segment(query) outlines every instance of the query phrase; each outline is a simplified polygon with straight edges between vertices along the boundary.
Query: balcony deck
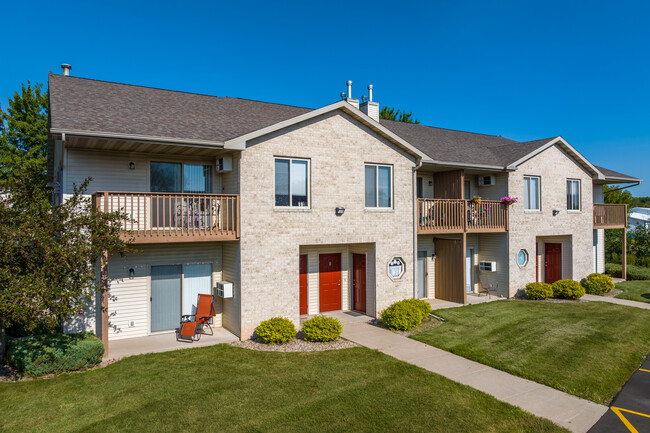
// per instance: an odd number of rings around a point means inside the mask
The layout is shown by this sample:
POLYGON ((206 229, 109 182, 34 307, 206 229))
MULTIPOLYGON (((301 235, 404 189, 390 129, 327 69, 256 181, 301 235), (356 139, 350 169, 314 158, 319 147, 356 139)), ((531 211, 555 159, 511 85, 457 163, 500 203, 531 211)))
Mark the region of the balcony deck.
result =
POLYGON ((506 232, 508 228, 508 205, 498 201, 490 201, 484 200, 480 203, 475 203, 470 200, 454 199, 418 199, 418 234, 458 233, 477 233, 506 232))
POLYGON ((125 239, 129 239, 136 244, 217 241, 237 240, 240 236, 239 212, 239 195, 212 194, 162 193, 136 192, 98 192, 93 195, 93 206, 105 212, 120 212, 126 215, 123 225, 125 239))
POLYGON ((593 219, 594 229, 608 229, 627 228, 627 204, 593 204, 593 219))

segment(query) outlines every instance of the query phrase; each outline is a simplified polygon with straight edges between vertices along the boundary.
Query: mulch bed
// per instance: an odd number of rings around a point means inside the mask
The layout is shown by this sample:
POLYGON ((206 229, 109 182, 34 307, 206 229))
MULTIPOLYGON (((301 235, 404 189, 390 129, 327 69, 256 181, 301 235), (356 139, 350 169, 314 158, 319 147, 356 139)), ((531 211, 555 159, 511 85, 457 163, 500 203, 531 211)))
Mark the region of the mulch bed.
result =
POLYGON ((304 340, 301 332, 291 341, 285 344, 271 345, 259 342, 255 338, 242 341, 236 341, 229 344, 232 346, 261 351, 288 352, 308 352, 343 349, 353 347, 358 347, 359 345, 351 341, 340 338, 335 341, 325 343, 319 342, 309 342, 304 340))

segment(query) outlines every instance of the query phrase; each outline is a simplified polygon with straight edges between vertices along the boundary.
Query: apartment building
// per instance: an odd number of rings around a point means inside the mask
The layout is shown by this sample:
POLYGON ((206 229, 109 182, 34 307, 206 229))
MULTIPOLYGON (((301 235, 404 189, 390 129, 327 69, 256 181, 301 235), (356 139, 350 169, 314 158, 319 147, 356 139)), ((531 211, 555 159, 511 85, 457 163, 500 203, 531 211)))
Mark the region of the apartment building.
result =
POLYGON ((285 315, 298 325, 301 316, 350 309, 375 317, 392 302, 407 298, 434 298, 464 303, 469 295, 489 286, 497 296, 512 297, 529 282, 567 278, 580 279, 595 271, 603 272, 603 229, 626 226, 626 210, 602 204, 602 184, 635 182, 640 180, 593 165, 560 136, 522 143, 504 138, 379 119, 379 104, 373 100, 372 87, 362 101, 352 98, 351 82, 341 100, 320 108, 312 109, 234 98, 209 96, 50 74, 49 171, 60 201, 87 177, 93 177, 88 193, 98 209, 127 213, 123 232, 136 243, 141 253, 107 260, 108 286, 87 311, 66 324, 67 331, 93 330, 107 341, 175 331, 182 314, 192 314, 198 293, 215 294, 216 323, 243 339, 250 337, 261 320, 285 315), (503 197, 516 197, 518 202, 510 205, 503 197))

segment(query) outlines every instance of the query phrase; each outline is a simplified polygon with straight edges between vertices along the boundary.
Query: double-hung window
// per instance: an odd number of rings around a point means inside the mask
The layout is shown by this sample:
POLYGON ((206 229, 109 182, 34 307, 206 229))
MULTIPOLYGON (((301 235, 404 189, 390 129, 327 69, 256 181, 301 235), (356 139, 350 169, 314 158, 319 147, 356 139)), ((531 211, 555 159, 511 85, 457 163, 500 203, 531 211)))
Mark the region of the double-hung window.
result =
POLYGON ((392 204, 392 167, 387 165, 369 164, 365 164, 365 208, 391 208, 392 204))
POLYGON ((282 158, 275 158, 275 207, 309 207, 309 161, 304 159, 282 158))
POLYGON ((567 210, 580 211, 580 180, 574 179, 567 179, 567 210))
POLYGON ((524 176, 524 210, 540 210, 540 177, 536 176, 524 176))

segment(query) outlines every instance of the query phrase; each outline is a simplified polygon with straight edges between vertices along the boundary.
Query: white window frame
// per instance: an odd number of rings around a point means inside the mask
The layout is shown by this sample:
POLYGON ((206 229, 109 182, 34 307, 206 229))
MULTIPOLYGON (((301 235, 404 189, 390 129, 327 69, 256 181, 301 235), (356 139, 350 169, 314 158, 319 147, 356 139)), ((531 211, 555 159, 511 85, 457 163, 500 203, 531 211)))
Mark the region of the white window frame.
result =
MULTIPOLYGON (((566 179, 566 183, 567 191, 566 189, 567 207, 567 211, 572 212, 579 212, 582 210, 581 195, 582 197, 581 190, 581 180, 579 179, 572 178, 568 178, 566 179), (577 182, 578 186, 577 188, 578 198, 578 208, 576 209, 571 208, 570 209, 568 200, 569 196, 569 184, 575 182, 577 182)), ((572 199, 571 202, 573 201, 572 199)))
POLYGON ((284 210, 282 209, 301 210, 306 210, 311 209, 311 172, 310 174, 311 166, 310 160, 306 158, 299 158, 278 156, 274 156, 273 161, 273 204, 275 209, 284 210), (296 206, 292 205, 292 193, 291 170, 293 161, 307 162, 307 206, 296 206), (285 160, 289 161, 289 205, 276 205, 276 188, 275 181, 276 177, 275 168, 277 160, 285 160))
MULTIPOLYGON (((527 193, 529 197, 529 204, 531 199, 530 188, 526 191, 525 181, 528 177, 528 179, 534 178, 538 179, 537 186, 537 199, 536 208, 525 208, 524 206, 524 211, 529 212, 541 212, 541 176, 530 175, 526 175, 523 177, 524 181, 524 205, 525 203, 525 197, 527 193)), ((529 188, 531 184, 529 180, 529 188)))
POLYGON ((364 163, 364 206, 366 210, 386 211, 394 209, 394 168, 391 164, 366 163, 364 163), (388 167, 390 170, 390 206, 387 207, 379 206, 379 182, 378 167, 388 167), (367 206, 365 202, 365 193, 366 195, 365 186, 366 185, 365 178, 365 167, 372 166, 376 168, 375 170, 376 176, 375 175, 376 201, 377 205, 373 207, 367 206))

